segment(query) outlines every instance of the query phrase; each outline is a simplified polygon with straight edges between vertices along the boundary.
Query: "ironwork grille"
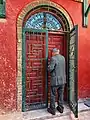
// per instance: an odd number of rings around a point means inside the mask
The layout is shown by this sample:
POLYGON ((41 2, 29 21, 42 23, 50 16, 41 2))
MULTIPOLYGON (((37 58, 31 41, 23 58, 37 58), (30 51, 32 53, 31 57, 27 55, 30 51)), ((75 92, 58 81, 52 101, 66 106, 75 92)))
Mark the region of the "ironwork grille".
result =
POLYGON ((23 63, 25 62, 25 67, 24 72, 25 70, 25 76, 24 80, 25 84, 25 108, 26 110, 30 110, 35 109, 42 108, 46 107, 47 103, 47 94, 46 90, 47 84, 47 59, 46 46, 47 48, 46 33, 44 32, 39 32, 39 31, 37 32, 36 30, 32 32, 32 30, 30 31, 26 31, 24 35, 25 35, 25 61, 23 61, 23 63))
POLYGON ((55 8, 51 6, 46 5, 42 5, 40 6, 39 6, 35 8, 32 9, 25 18, 25 20, 23 24, 24 24, 24 27, 28 28, 41 29, 45 28, 49 30, 59 30, 66 31, 70 31, 69 25, 67 20, 63 13, 58 10, 55 8))
POLYGON ((69 57, 69 66, 70 64, 69 68, 70 67, 69 71, 70 77, 69 75, 70 79, 70 101, 72 101, 72 106, 74 104, 75 100, 75 58, 76 60, 75 55, 75 51, 76 53, 75 48, 75 37, 73 32, 70 36, 70 49, 69 54, 70 52, 69 57))
POLYGON ((62 26, 59 22, 52 14, 43 12, 41 12, 36 14, 35 14, 30 17, 27 21, 25 25, 25 28, 39 29, 47 28, 49 30, 58 30, 62 29, 62 26))
POLYGON ((70 39, 69 43, 70 41, 69 46, 69 88, 70 92, 69 90, 69 96, 70 106, 76 117, 78 116, 78 96, 77 98, 78 94, 77 96, 78 92, 77 88, 78 90, 77 83, 78 78, 77 71, 78 73, 77 69, 78 71, 77 66, 77 52, 78 46, 77 42, 78 38, 77 39, 78 33, 78 28, 76 25, 71 32, 70 35, 70 39))

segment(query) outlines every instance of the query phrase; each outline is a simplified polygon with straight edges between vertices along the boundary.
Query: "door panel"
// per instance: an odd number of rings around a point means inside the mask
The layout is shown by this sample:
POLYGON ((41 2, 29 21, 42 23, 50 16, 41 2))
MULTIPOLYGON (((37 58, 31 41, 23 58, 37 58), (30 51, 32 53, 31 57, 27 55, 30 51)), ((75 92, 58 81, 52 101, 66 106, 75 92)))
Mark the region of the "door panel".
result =
POLYGON ((29 30, 25 32, 25 109, 28 110, 36 109, 46 107, 47 105, 47 90, 46 92, 47 88, 47 52, 46 54, 47 50, 46 51, 47 47, 47 32, 45 31, 34 30, 35 31, 31 30, 29 30))
POLYGON ((51 50, 56 47, 57 48, 61 51, 59 52, 66 57, 66 43, 65 34, 49 33, 45 30, 35 30, 25 29, 23 33, 23 44, 22 42, 23 49, 23 53, 22 55, 23 59, 22 63, 23 67, 22 71, 23 75, 22 79, 23 87, 23 111, 28 110, 37 109, 47 107, 48 103, 48 100, 50 100, 50 74, 47 78, 47 66, 49 63, 47 64, 48 61, 50 61, 51 55, 51 50), (47 79, 48 77, 48 81, 47 83, 47 79), (47 86, 48 84, 48 88, 47 86))
POLYGON ((69 71, 69 80, 68 78, 69 82, 68 80, 69 87, 68 89, 69 91, 68 90, 69 94, 69 104, 71 109, 75 115, 75 117, 78 117, 78 62, 77 64, 78 60, 77 62, 78 56, 77 54, 78 50, 78 26, 77 25, 71 30, 70 34, 70 38, 68 42, 69 54, 68 59, 69 57, 69 67, 68 65, 69 71))

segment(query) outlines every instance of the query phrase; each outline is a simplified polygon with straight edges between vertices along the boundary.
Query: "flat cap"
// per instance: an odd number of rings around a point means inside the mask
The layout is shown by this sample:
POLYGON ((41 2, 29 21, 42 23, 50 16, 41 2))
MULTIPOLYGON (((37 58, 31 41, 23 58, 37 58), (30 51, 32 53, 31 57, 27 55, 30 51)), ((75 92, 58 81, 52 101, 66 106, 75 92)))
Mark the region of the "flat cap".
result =
POLYGON ((55 48, 54 49, 53 47, 52 52, 59 52, 59 49, 55 48))

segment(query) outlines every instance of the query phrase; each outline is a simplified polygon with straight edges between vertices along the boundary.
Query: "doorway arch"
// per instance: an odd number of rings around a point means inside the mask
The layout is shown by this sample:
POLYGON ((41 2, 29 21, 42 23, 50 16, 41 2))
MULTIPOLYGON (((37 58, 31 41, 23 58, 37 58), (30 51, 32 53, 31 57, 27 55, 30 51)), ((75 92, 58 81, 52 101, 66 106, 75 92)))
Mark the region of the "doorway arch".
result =
MULTIPOLYGON (((57 8, 57 12, 58 11, 63 14, 62 16, 66 18, 69 28, 70 29, 74 28, 73 27, 73 23, 72 20, 70 16, 65 9, 61 6, 60 6, 57 4, 53 2, 44 0, 39 0, 41 1, 36 0, 36 1, 30 3, 24 7, 24 8, 19 15, 17 21, 17 109, 20 111, 22 111, 22 103, 23 103, 22 99, 23 95, 22 88, 23 87, 22 82, 22 73, 23 75, 22 70, 22 35, 23 25, 26 18, 26 21, 30 12, 31 11, 35 8, 42 6, 48 6, 54 9, 51 10, 53 10, 57 8)), ((66 31, 68 29, 67 27, 66 31)))

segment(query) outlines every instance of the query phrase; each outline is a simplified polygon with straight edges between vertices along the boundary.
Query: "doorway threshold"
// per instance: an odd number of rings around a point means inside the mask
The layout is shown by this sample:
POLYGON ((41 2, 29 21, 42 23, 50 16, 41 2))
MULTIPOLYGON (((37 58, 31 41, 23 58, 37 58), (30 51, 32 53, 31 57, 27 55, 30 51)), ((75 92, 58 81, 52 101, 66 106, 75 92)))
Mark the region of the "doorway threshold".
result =
POLYGON ((49 119, 57 117, 65 116, 69 116, 70 114, 70 109, 66 103, 64 106, 64 112, 62 114, 57 111, 56 110, 56 115, 52 115, 49 113, 48 113, 46 108, 44 109, 35 110, 29 111, 23 113, 23 117, 25 120, 29 120, 27 119, 30 118, 30 120, 40 120, 49 119))

